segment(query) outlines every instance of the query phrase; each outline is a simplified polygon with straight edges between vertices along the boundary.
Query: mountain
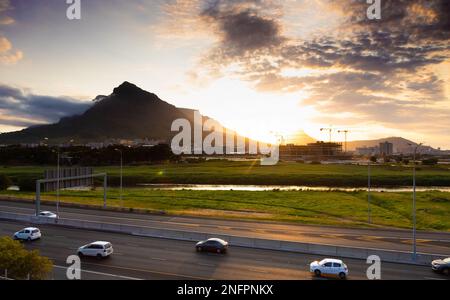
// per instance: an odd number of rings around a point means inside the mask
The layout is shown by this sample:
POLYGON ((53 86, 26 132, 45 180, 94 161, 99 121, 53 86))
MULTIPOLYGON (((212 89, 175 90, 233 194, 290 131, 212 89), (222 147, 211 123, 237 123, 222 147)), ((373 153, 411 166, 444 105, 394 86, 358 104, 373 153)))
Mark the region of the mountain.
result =
POLYGON ((316 141, 317 140, 311 137, 302 130, 300 130, 291 135, 283 136, 283 140, 284 144, 285 144, 306 145, 310 143, 315 143, 316 141))
MULTIPOLYGON (((388 142, 393 144, 394 148, 394 152, 403 153, 411 153, 414 151, 414 147, 418 144, 414 142, 401 137, 388 137, 390 138, 385 138, 373 140, 351 141, 347 144, 349 151, 354 151, 358 148, 367 147, 372 147, 379 146, 380 143, 388 142)), ((424 153, 439 151, 429 146, 421 146, 419 152, 424 153)))
POLYGON ((172 121, 181 118, 189 119, 193 125, 193 110, 183 109, 178 108, 162 100, 156 95, 141 89, 135 85, 128 82, 125 82, 118 87, 114 89, 112 94, 108 96, 98 96, 93 100, 93 104, 87 111, 80 115, 64 118, 55 124, 35 126, 17 132, 7 133, 0 135, 0 144, 30 143, 41 143, 46 137, 51 144, 68 142, 73 139, 76 143, 101 142, 111 139, 123 139, 127 140, 142 139, 162 140, 169 141, 175 133, 171 132, 172 121))

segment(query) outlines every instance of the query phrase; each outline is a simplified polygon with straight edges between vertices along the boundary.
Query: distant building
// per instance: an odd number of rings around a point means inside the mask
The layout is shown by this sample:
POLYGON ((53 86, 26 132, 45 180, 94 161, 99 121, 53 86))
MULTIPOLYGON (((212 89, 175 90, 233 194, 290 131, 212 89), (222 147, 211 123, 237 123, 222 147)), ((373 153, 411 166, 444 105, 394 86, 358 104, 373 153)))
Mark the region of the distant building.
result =
POLYGON ((394 151, 394 147, 393 143, 385 142, 384 143, 380 143, 379 147, 380 151, 380 155, 383 156, 389 156, 393 155, 394 151))
POLYGON ((344 156, 343 153, 342 144, 338 143, 332 143, 318 142, 316 143, 311 143, 307 145, 296 145, 292 144, 284 145, 280 146, 280 159, 285 160, 297 160, 307 158, 322 160, 333 158, 338 158, 344 156))
POLYGON ((358 155, 367 156, 373 156, 378 154, 379 152, 379 147, 362 147, 360 148, 356 148, 356 152, 358 155))
POLYGON ((91 148, 92 149, 101 149, 107 146, 104 145, 106 144, 99 142, 101 143, 88 143, 84 146, 91 148))

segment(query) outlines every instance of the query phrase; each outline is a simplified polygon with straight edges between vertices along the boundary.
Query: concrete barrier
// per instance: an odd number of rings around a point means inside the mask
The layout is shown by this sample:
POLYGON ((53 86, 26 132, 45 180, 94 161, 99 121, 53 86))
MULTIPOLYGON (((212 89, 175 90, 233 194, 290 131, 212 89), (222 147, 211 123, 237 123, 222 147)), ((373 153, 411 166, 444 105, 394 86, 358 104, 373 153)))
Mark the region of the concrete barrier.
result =
POLYGON ((369 255, 368 256, 368 251, 365 249, 352 248, 342 247, 336 247, 336 255, 341 257, 354 258, 358 258, 356 259, 363 257, 367 258, 369 255))
MULTIPOLYGON (((112 232, 121 232, 121 225, 119 224, 106 223, 102 223, 102 230, 112 232)), ((88 225, 91 223, 91 222, 87 223, 85 224, 88 225)))
POLYGON ((230 237, 228 240, 231 246, 241 246, 253 248, 255 247, 254 240, 255 239, 250 239, 243 237, 234 236, 230 236, 230 237))
POLYGON ((207 235, 203 233, 193 232, 184 232, 183 235, 183 239, 187 241, 191 241, 196 242, 200 241, 205 240, 207 239, 207 235))
POLYGON ((382 261, 388 262, 421 265, 430 265, 431 260, 442 258, 438 255, 419 253, 415 262, 412 259, 412 254, 408 252, 393 251, 377 249, 370 249, 317 244, 304 243, 264 239, 259 239, 225 235, 213 235, 201 232, 194 232, 146 227, 119 224, 67 219, 54 220, 19 214, 0 212, 0 219, 37 224, 46 224, 80 229, 104 231, 149 237, 189 241, 195 242, 208 239, 212 237, 221 238, 228 241, 231 246, 236 246, 280 251, 284 251, 313 254, 325 256, 360 259, 366 260, 370 255, 376 255, 380 257, 382 261))
POLYGON ((253 246, 254 248, 267 249, 271 250, 274 249, 280 250, 281 248, 281 242, 277 240, 272 240, 258 239, 254 239, 253 244, 253 246))

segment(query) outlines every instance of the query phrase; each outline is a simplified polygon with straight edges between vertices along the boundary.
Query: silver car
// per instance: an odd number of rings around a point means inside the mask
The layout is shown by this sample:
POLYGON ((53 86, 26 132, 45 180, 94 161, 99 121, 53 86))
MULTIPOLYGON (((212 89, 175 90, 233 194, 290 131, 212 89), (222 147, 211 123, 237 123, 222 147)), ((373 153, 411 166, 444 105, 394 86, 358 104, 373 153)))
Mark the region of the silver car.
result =
POLYGON ((448 276, 450 273, 450 258, 445 258, 447 259, 435 260, 433 261, 431 265, 432 265, 432 269, 434 272, 443 274, 448 276))

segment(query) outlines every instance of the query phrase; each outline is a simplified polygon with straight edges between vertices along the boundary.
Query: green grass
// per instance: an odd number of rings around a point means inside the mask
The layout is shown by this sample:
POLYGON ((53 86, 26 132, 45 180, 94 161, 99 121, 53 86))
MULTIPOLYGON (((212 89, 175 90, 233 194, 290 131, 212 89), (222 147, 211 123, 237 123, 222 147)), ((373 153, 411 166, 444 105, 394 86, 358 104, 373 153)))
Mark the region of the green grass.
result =
MULTIPOLYGON (((164 211, 171 214, 272 221, 291 222, 305 224, 327 225, 351 227, 367 227, 367 192, 317 192, 279 191, 261 192, 239 191, 169 191, 142 189, 135 189, 124 189, 124 207, 147 209, 153 211, 164 211)), ((372 213, 374 226, 406 228, 411 228, 412 197, 411 193, 373 193, 372 213)), ((433 191, 417 193, 417 210, 418 230, 429 230, 450 231, 450 193, 433 191)), ((102 189, 90 191, 62 191, 61 196, 62 200, 66 202, 96 205, 102 205, 102 189)), ((119 197, 117 189, 110 189, 108 193, 108 206, 119 206, 119 197)), ((35 194, 28 192, 1 192, 0 195, 33 199, 35 194)), ((43 194, 44 199, 54 201, 55 197, 54 193, 43 194)))
MULTIPOLYGON (((367 166, 347 165, 315 165, 283 162, 275 166, 261 166, 257 163, 247 162, 213 161, 194 164, 171 164, 124 167, 124 185, 133 186, 140 183, 213 184, 240 184, 263 185, 295 185, 345 187, 363 187, 367 185, 367 166)), ((412 184, 412 165, 407 166, 401 165, 372 166, 372 182, 374 186, 408 186, 412 184)), ((450 166, 440 165, 442 166, 419 166, 417 173, 417 185, 422 186, 450 186, 450 166)), ((0 167, 0 174, 6 174, 16 182, 23 180, 30 180, 42 178, 44 170, 53 167, 41 167, 27 166, 25 167, 0 167)), ((115 166, 94 168, 96 172, 107 172, 109 177, 109 183, 117 186, 119 175, 119 168, 115 166)))
MULTIPOLYGON (((172 214, 289 222, 356 227, 367 227, 367 192, 340 192, 336 191, 320 192, 273 191, 268 192, 232 191, 165 191, 139 188, 126 188, 124 198, 125 207, 162 211, 172 214)), ((297 163, 281 163, 275 166, 261 166, 257 163, 247 162, 212 161, 192 164, 172 164, 124 167, 124 184, 133 187, 140 183, 187 184, 240 184, 263 185, 287 185, 365 187, 367 183, 367 167, 352 165, 313 165, 297 163)), ((373 221, 376 226, 411 228, 412 193, 373 193, 373 221)), ((418 218, 418 228, 422 230, 433 230, 450 231, 450 193, 434 192, 418 192, 417 204, 418 218)), ((378 186, 410 186, 412 182, 412 165, 384 165, 372 167, 372 184, 378 186)), ((11 195, 30 199, 34 199, 34 181, 43 176, 44 170, 53 167, 22 166, 24 167, 0 167, 0 174, 6 174, 17 184, 26 182, 31 192, 1 192, 0 195, 11 195)), ((450 166, 419 166, 417 173, 417 185, 422 186, 450 186, 450 166)), ((102 190, 85 192, 62 191, 62 199, 68 202, 102 205, 102 190)), ((107 172, 109 186, 117 186, 119 181, 119 168, 115 166, 94 168, 96 172, 107 172)), ((109 205, 118 206, 118 189, 112 189, 108 191, 109 205)), ((44 199, 54 200, 54 194, 44 194, 44 199)))

